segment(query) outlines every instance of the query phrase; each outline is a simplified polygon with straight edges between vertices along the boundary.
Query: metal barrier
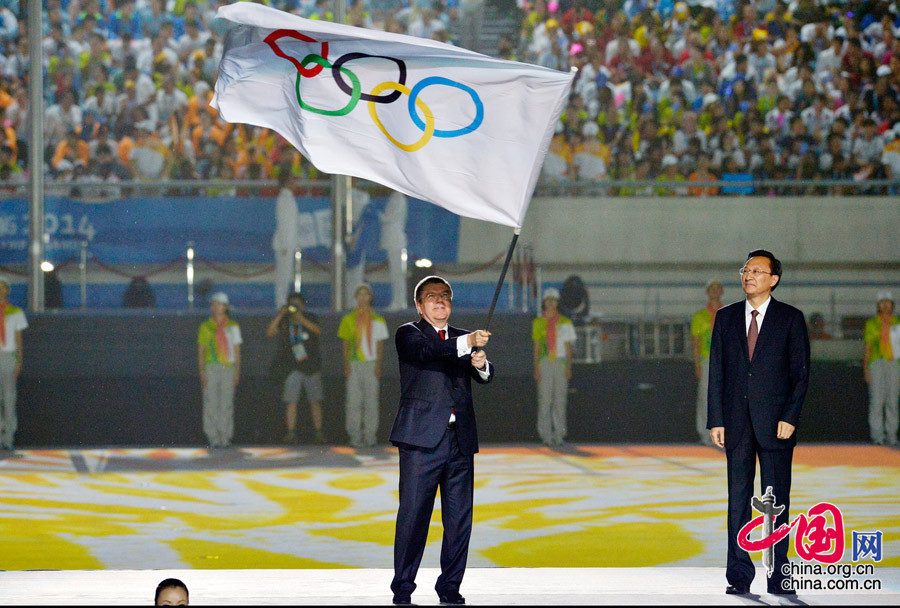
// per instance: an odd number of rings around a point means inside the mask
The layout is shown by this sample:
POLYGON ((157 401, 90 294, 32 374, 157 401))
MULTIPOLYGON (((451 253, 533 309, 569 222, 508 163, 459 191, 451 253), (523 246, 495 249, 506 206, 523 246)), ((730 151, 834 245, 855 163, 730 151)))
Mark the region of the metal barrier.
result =
POLYGON ((638 359, 689 359, 692 355, 692 342, 690 332, 690 322, 683 319, 662 319, 658 320, 614 320, 594 321, 587 325, 576 327, 576 341, 573 347, 573 363, 594 364, 607 360, 638 359))

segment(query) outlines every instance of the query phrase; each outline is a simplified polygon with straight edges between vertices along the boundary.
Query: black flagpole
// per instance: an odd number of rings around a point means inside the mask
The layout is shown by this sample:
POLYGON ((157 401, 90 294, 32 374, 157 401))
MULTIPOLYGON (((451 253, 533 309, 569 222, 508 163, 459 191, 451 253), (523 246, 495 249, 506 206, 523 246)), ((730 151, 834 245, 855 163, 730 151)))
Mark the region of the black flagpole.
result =
POLYGON ((488 330, 504 281, 520 232, 521 228, 516 228, 510 244, 507 256, 495 290, 485 324, 484 329, 488 330))

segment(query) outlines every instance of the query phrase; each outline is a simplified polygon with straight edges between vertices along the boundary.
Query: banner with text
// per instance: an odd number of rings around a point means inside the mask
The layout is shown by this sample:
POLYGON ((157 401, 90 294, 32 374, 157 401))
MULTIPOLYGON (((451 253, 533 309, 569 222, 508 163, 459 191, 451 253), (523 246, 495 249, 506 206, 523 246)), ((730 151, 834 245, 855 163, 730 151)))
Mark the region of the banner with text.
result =
MULTIPOLYGON (((272 236, 276 227, 274 197, 211 197, 161 198, 157 197, 131 198, 104 203, 87 203, 64 197, 46 197, 45 202, 45 232, 49 239, 46 248, 46 259, 59 264, 78 254, 84 242, 91 254, 104 263, 119 264, 168 263, 185 254, 188 242, 193 242, 198 257, 217 262, 273 263, 272 236)), ((448 211, 416 199, 409 199, 406 226, 409 253, 413 258, 426 257, 436 262, 456 262, 458 251, 459 217, 448 211)), ((299 214, 298 243, 306 259, 328 264, 331 254, 331 201, 326 197, 296 197, 299 214)), ((0 199, 0 264, 26 263, 28 259, 28 200, 24 198, 0 199)), ((373 197, 359 215, 358 229, 365 237, 355 239, 369 263, 385 261, 385 251, 380 248, 380 216, 384 210, 386 197, 373 197)))

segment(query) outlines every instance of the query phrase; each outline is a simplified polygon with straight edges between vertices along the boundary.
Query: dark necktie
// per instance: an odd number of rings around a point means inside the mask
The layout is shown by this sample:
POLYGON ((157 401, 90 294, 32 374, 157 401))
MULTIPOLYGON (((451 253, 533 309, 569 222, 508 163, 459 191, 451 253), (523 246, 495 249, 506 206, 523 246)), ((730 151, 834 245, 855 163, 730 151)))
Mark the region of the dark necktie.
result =
POLYGON ((747 337, 748 345, 748 352, 750 360, 752 360, 758 337, 758 326, 756 318, 759 313, 755 309, 751 313, 751 321, 747 337))
POLYGON ((441 340, 445 340, 446 338, 446 332, 444 329, 440 329, 439 331, 438 329, 439 336, 441 340))

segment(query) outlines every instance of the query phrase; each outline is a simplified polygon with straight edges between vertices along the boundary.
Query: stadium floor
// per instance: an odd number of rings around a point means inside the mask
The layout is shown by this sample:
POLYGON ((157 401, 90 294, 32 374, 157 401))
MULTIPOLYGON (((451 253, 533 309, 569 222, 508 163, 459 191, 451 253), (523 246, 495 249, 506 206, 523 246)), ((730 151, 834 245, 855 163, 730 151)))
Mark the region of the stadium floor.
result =
MULTIPOLYGON (((245 580, 252 596, 257 576, 280 576, 293 594, 262 603, 342 603, 340 596, 297 594, 295 569, 313 569, 302 580, 353 576, 340 570, 357 569, 361 594, 369 580, 389 579, 397 495, 397 451, 389 447, 359 451, 343 447, 258 447, 217 450, 194 448, 133 448, 22 450, 0 461, 0 541, 9 549, 0 553, 0 604, 9 601, 16 581, 28 588, 28 570, 120 571, 159 580, 164 571, 190 572, 216 587, 214 571, 239 573, 227 580, 245 580)), ((710 604, 723 601, 725 542, 725 458, 721 451, 696 445, 572 445, 554 450, 539 445, 485 445, 476 459, 475 519, 469 562, 471 573, 485 572, 484 586, 500 571, 521 578, 504 593, 513 593, 549 576, 594 576, 603 581, 618 572, 598 597, 560 594, 540 600, 545 603, 608 603, 639 591, 629 588, 650 571, 676 593, 684 587, 677 572, 711 589, 710 604)), ((874 578, 883 574, 884 591, 900 592, 900 451, 881 446, 803 445, 795 451, 791 517, 825 501, 840 508, 847 542, 842 563, 852 564, 851 531, 882 531, 882 559, 874 565, 874 578)), ((441 532, 438 503, 422 567, 437 568, 441 532)), ((484 596, 480 603, 524 603, 501 595, 484 596)), ((469 574, 466 583, 476 595, 481 574, 469 574)), ((423 569, 419 589, 430 590, 430 575, 423 569)), ((647 603, 663 601, 655 592, 651 582, 647 603)), ((799 564, 792 534, 790 556, 799 564)), ((62 577, 76 572, 40 573, 62 577)))

